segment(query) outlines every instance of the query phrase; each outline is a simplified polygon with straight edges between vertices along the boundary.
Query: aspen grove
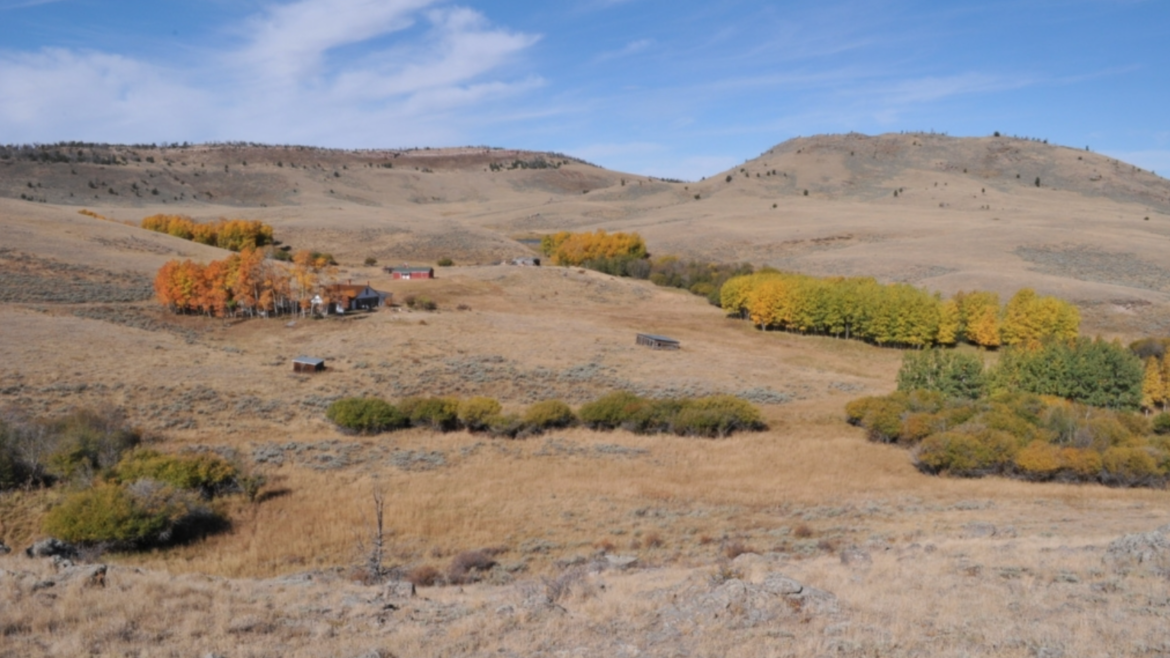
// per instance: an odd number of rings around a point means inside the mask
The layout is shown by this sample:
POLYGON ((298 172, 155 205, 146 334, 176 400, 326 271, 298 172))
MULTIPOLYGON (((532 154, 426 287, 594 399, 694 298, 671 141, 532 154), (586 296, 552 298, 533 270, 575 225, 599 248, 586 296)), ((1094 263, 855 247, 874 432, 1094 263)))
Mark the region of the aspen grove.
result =
POLYGON ((258 316, 287 313, 308 314, 312 309, 314 297, 319 295, 327 303, 326 282, 335 273, 327 259, 305 250, 296 253, 290 266, 267 259, 262 251, 245 248, 239 252, 204 265, 190 261, 169 260, 158 272, 154 282, 156 299, 176 313, 197 313, 215 317, 258 316))
POLYGON ((720 294, 721 307, 730 314, 749 319, 760 329, 811 333, 863 340, 884 346, 921 347, 955 344, 962 341, 987 348, 1009 345, 1035 346, 1049 339, 1070 339, 1078 336, 1080 316, 1075 306, 1058 298, 1039 295, 1027 288, 1018 291, 1003 308, 996 292, 961 292, 948 299, 907 284, 881 284, 871 277, 841 277, 819 278, 806 275, 767 270, 733 278, 723 284, 720 294))

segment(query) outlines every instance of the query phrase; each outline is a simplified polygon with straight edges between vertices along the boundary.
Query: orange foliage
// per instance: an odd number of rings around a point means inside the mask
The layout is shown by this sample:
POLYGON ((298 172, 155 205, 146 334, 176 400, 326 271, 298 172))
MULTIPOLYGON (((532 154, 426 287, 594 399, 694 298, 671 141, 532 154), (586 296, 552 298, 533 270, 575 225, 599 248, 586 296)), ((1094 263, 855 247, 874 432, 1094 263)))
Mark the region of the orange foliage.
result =
MULTIPOLYGON (((251 249, 245 249, 222 260, 203 265, 189 261, 170 260, 157 272, 154 287, 158 301, 176 312, 185 313, 197 312, 211 316, 222 317, 239 314, 262 315, 292 309, 294 303, 302 300, 291 295, 289 270, 280 264, 266 260, 261 252, 251 249)), ((316 290, 303 290, 302 294, 312 295, 316 290)))

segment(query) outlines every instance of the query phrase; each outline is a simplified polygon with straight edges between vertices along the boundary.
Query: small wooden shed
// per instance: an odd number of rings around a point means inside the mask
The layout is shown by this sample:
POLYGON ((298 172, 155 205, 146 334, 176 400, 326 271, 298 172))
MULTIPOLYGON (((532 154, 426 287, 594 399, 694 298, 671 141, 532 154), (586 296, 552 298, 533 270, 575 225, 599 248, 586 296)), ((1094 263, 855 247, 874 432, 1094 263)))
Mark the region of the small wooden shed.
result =
POLYGON ((636 344, 649 347, 653 349, 668 349, 675 350, 680 349, 680 345, 679 341, 671 338, 659 335, 638 333, 636 336, 636 344))
POLYGON ((298 356, 293 361, 293 366, 294 372, 300 373, 309 372, 309 373, 322 371, 326 368, 324 359, 305 356, 298 356))

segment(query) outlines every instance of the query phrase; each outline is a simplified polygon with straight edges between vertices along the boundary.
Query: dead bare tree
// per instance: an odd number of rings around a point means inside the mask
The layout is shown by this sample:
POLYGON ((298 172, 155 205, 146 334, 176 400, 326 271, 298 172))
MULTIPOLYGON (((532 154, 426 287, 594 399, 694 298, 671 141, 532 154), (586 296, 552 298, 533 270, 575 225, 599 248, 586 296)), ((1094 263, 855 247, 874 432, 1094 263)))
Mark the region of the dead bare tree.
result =
POLYGON ((375 527, 371 539, 371 547, 367 559, 367 573, 374 582, 380 582, 386 574, 383 564, 384 544, 384 508, 385 496, 380 486, 376 485, 373 490, 374 511, 375 515, 374 522, 375 527))

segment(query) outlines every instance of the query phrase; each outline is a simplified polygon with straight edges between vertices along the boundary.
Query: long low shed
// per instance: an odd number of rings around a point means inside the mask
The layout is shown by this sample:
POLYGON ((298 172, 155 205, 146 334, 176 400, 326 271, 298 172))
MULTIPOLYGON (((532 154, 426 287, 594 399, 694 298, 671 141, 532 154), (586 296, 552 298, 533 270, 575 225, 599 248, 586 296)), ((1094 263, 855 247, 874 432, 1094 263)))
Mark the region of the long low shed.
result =
POLYGON ((636 344, 649 347, 653 349, 680 349, 680 345, 679 341, 668 337, 658 335, 638 333, 636 337, 636 344))

